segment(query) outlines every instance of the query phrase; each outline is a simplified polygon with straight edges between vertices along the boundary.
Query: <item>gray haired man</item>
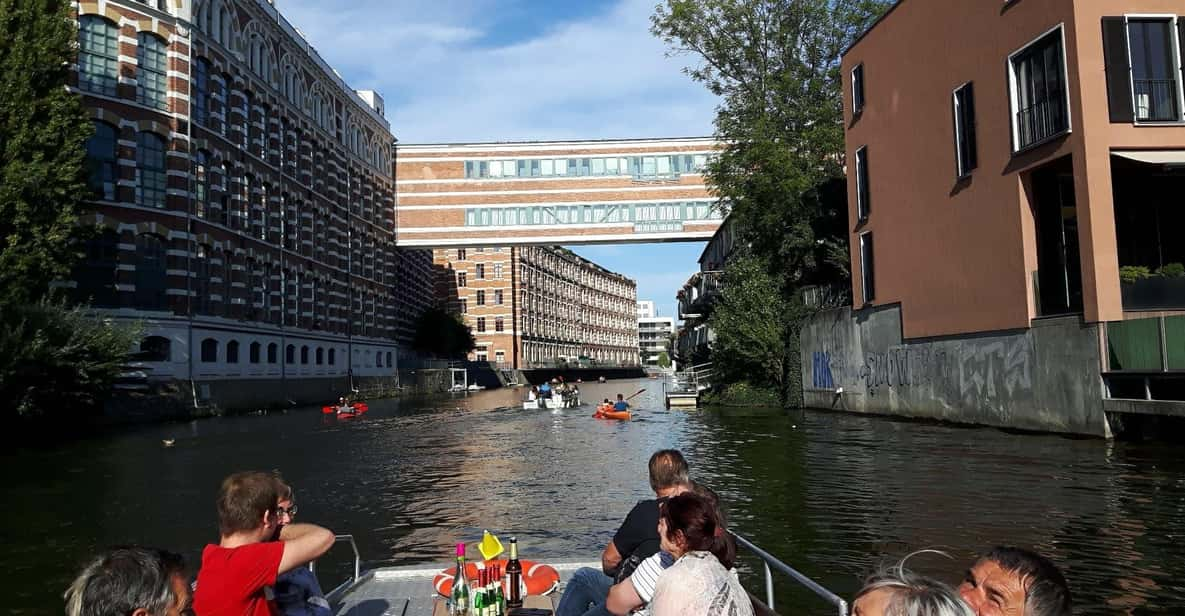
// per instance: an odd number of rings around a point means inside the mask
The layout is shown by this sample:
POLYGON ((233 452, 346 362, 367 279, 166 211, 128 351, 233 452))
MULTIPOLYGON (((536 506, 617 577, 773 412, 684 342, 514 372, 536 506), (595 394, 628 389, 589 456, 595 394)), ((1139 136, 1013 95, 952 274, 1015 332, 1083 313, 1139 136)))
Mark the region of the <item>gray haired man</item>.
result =
POLYGON ((183 558, 179 554, 157 549, 130 546, 113 548, 95 558, 87 564, 64 594, 67 616, 183 616, 191 613, 191 595, 184 576, 185 567, 183 558))

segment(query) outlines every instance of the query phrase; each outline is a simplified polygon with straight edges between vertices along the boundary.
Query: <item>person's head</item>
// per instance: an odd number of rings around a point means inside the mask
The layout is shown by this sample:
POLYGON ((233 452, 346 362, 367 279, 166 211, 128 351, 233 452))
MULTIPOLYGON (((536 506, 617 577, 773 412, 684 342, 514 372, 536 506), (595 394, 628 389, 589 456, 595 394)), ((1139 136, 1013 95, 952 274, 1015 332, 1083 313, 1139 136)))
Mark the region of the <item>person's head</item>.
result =
POLYGON ((660 511, 658 529, 662 549, 677 558, 690 551, 710 551, 727 568, 731 568, 735 560, 735 548, 729 539, 727 531, 716 506, 706 498, 691 491, 672 496, 660 504, 660 511))
POLYGON ((280 473, 277 470, 274 474, 277 494, 276 512, 277 531, 284 526, 293 523, 297 512, 297 508, 294 496, 294 492, 290 485, 285 482, 280 473))
POLYGON ((623 394, 618 393, 615 398, 619 401, 623 401, 623 394))
POLYGON ((190 609, 191 597, 185 578, 184 560, 179 554, 157 549, 130 546, 110 549, 89 562, 64 593, 67 616, 178 616, 190 609))
POLYGON ((256 535, 256 541, 263 541, 276 529, 276 518, 274 514, 278 500, 277 482, 274 474, 258 471, 247 471, 233 474, 226 478, 222 483, 217 503, 220 533, 225 537, 240 534, 249 534, 256 535))
POLYGON ((910 572, 905 567, 908 556, 896 565, 879 570, 867 579, 853 601, 852 616, 975 616, 969 607, 964 603, 954 589, 936 580, 910 572))
POLYGON ((658 451, 652 455, 649 461, 649 480, 652 490, 657 493, 670 489, 680 484, 689 483, 687 462, 678 450, 668 449, 658 451))
POLYGON ((1071 594, 1064 576, 1050 560, 1032 551, 1014 547, 996 547, 980 557, 968 571, 958 589, 960 594, 977 616, 1070 616, 1072 608, 1071 594))

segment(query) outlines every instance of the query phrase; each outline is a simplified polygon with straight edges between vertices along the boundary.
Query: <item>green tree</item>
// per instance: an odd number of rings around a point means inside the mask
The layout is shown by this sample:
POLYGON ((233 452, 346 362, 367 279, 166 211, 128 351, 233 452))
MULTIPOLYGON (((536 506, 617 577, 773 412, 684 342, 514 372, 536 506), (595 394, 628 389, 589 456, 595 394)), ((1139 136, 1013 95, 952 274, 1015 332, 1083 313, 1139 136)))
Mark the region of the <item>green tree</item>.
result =
POLYGON ((439 307, 434 307, 424 312, 418 321, 412 347, 419 352, 429 353, 439 357, 458 357, 463 356, 476 348, 476 341, 470 329, 458 316, 439 307))
POLYGON ((82 307, 68 308, 49 299, 34 304, 20 305, 9 303, 0 305, 0 321, 5 325, 0 330, 0 397, 8 407, 7 414, 28 418, 69 415, 86 416, 108 397, 115 381, 124 369, 128 351, 138 338, 138 328, 109 324, 82 307))
POLYGON ((666 351, 661 351, 656 361, 659 367, 665 369, 671 367, 671 361, 669 356, 666 351))
POLYGON ((714 317, 718 339, 713 348, 713 364, 741 379, 729 357, 744 361, 740 364, 758 370, 764 382, 777 386, 783 403, 794 404, 801 402, 801 375, 797 340, 801 321, 809 312, 802 306, 800 290, 810 284, 841 281, 847 276, 847 209, 843 183, 844 141, 840 65, 840 53, 891 4, 891 0, 668 0, 652 15, 652 32, 667 44, 672 52, 696 59, 684 72, 722 99, 715 120, 716 134, 725 146, 706 171, 708 183, 716 191, 721 209, 727 210, 752 262, 739 265, 726 275, 726 285, 743 289, 732 295, 734 304, 779 306, 768 318, 781 320, 780 325, 763 319, 759 325, 725 315, 714 317), (756 277, 762 284, 750 285, 747 277, 756 277), (746 351, 742 345, 760 342, 746 351))
POLYGON ((94 130, 77 96, 66 91, 69 66, 76 62, 76 28, 70 14, 71 3, 58 0, 0 0, 0 303, 31 304, 48 294, 50 281, 66 278, 78 255, 77 241, 81 231, 77 221, 81 201, 88 195, 83 168, 85 141, 94 130))
POLYGON ((712 347, 713 370, 718 381, 724 384, 746 382, 759 387, 767 387, 777 391, 781 391, 786 372, 783 353, 789 320, 786 313, 793 308, 779 294, 770 292, 776 282, 759 258, 744 254, 729 263, 725 271, 726 284, 710 318, 710 324, 717 335, 712 347))

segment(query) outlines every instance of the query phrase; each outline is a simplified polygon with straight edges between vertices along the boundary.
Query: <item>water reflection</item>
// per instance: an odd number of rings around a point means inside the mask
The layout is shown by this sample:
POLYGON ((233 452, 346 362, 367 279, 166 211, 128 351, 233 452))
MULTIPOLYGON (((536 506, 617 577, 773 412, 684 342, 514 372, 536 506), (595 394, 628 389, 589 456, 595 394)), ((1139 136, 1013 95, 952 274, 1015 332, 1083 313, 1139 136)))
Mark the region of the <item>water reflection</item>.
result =
MULTIPOLYGON (((661 388, 656 381, 584 386, 589 401, 646 387, 633 422, 591 420, 591 409, 522 411, 515 391, 494 391, 434 400, 375 401, 369 414, 347 422, 326 419, 315 409, 142 428, 127 434, 65 444, 47 451, 11 451, 5 454, 5 528, 0 533, 0 555, 13 608, 20 614, 60 610, 58 596, 78 562, 104 544, 135 542, 174 547, 196 562, 203 543, 217 539, 213 497, 222 476, 244 468, 281 469, 296 488, 302 518, 355 534, 369 566, 444 560, 457 538, 478 538, 482 529, 518 534, 527 558, 597 557, 634 501, 649 496, 644 467, 651 452, 664 446, 684 449, 697 477, 714 486, 728 504, 733 525, 756 542, 847 597, 884 554, 894 557, 925 546, 949 551, 955 562, 926 559, 922 568, 952 581, 976 552, 998 542, 1032 546, 1064 565, 1084 614, 1177 613, 1185 609, 1185 588, 1172 577, 1185 564, 1178 536, 1185 520, 1185 488, 1180 457, 1167 446, 1118 444, 957 428, 824 413, 791 414, 763 409, 661 411, 661 388), (177 438, 176 447, 161 448, 161 438, 177 438)), ((781 584, 778 599, 784 613, 831 613, 821 602, 781 584)), ((759 590, 760 576, 750 576, 751 589, 759 590)))

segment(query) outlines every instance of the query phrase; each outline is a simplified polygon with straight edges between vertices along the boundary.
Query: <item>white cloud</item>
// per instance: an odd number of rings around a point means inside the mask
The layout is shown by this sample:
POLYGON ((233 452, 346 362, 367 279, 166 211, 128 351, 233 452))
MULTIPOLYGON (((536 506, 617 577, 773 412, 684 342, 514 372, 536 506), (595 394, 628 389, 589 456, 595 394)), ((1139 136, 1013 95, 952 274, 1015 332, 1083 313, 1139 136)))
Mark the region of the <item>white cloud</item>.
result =
POLYGON ((385 97, 393 132, 404 142, 465 141, 710 135, 715 99, 680 71, 689 58, 666 58, 664 45, 647 31, 655 0, 622 0, 591 16, 557 24, 517 41, 502 30, 507 25, 491 19, 507 6, 505 0, 437 0, 365 0, 328 6, 326 0, 284 0, 279 8, 353 87, 376 89, 385 97), (490 45, 489 40, 509 42, 490 45))

